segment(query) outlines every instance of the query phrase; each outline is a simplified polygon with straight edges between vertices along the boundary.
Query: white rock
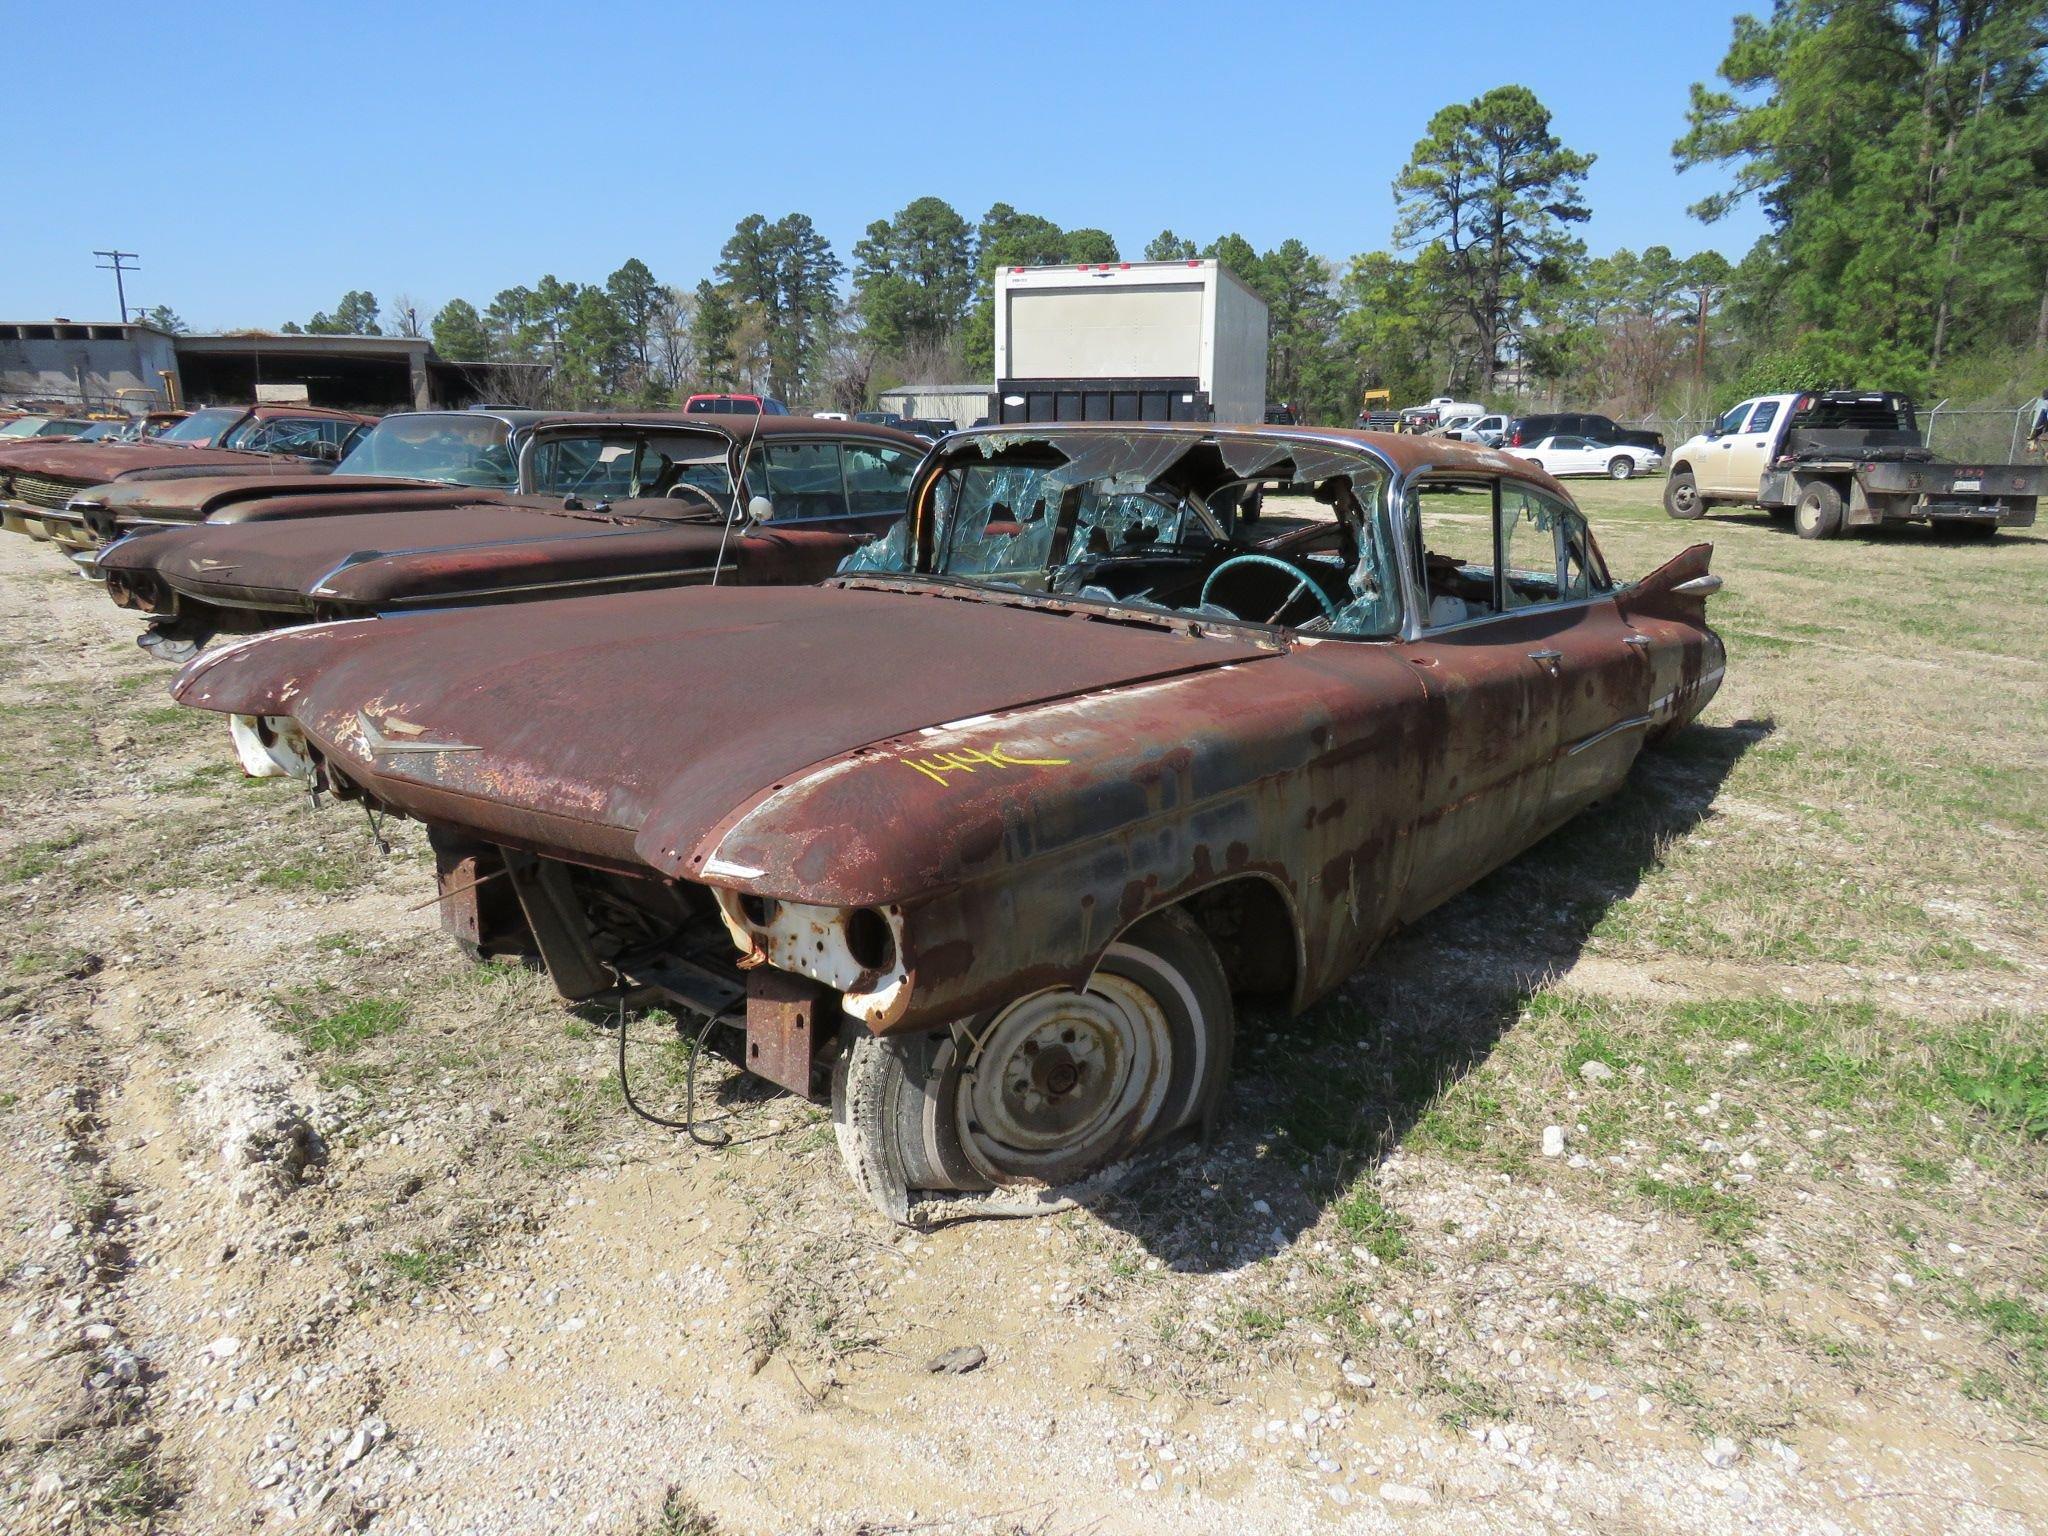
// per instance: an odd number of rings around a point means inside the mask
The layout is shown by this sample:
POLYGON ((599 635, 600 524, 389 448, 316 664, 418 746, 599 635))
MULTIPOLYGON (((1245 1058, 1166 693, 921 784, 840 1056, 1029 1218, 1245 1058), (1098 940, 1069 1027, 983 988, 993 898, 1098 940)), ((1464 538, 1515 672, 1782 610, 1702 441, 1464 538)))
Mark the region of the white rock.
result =
POLYGON ((1566 1139, 1564 1128, 1558 1125, 1545 1126, 1542 1133, 1541 1148, 1543 1156, 1547 1158, 1559 1158, 1565 1153, 1566 1139))
POLYGON ((1592 1059, 1583 1063, 1579 1069, 1580 1078, 1589 1083, 1606 1082, 1615 1076, 1613 1069, 1603 1061, 1592 1059))
POLYGON ((1433 1503, 1433 1496, 1425 1489, 1396 1482, 1383 1482, 1378 1490, 1379 1498, 1390 1504, 1413 1506, 1423 1506, 1433 1503))
POLYGON ((221 1336, 205 1347, 204 1353, 218 1360, 225 1360, 236 1354, 242 1345, 240 1339, 233 1336, 221 1336))
POLYGON ((485 1364, 490 1370, 500 1370, 506 1368, 510 1362, 509 1352, 501 1346, 492 1350, 487 1357, 485 1364))
POLYGON ((1734 1465, 1740 1458, 1740 1450, 1733 1440, 1725 1436, 1714 1436, 1702 1450, 1703 1457, 1709 1466, 1718 1469, 1725 1469, 1734 1465))

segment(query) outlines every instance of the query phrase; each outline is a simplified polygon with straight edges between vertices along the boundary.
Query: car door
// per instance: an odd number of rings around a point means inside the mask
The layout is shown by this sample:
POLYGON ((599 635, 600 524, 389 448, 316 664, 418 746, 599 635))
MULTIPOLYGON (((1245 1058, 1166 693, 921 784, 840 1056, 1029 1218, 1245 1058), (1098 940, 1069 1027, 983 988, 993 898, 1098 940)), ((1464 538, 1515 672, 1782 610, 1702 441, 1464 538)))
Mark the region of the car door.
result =
POLYGON ((1774 398, 1757 402, 1740 431, 1723 440, 1728 444, 1726 459, 1730 490, 1741 493, 1747 499, 1753 499, 1759 494, 1761 477, 1770 459, 1770 449, 1782 403, 1774 398))
POLYGON ((840 442, 850 531, 864 538, 884 532, 905 513, 911 477, 922 456, 909 448, 865 440, 848 439, 840 442))
POLYGON ((1534 486, 1506 482, 1502 486, 1500 518, 1504 600, 1523 621, 1530 654, 1541 658, 1551 677, 1551 754, 1547 771, 1541 772, 1543 804, 1527 830, 1531 842, 1618 787, 1633 763, 1648 725, 1652 678, 1647 639, 1628 624, 1617 607, 1605 566, 1582 515, 1567 503, 1534 486))
POLYGON ((1557 450, 1554 455, 1545 455, 1544 464, 1555 474, 1583 474, 1604 468, 1600 455, 1595 452, 1586 438, 1575 434, 1554 439, 1557 450))
POLYGON ((1551 642, 1552 622, 1519 606, 1504 611, 1498 549, 1499 479, 1440 477, 1411 486, 1406 511, 1408 558, 1422 604, 1417 631, 1400 646, 1424 688, 1428 726, 1417 823, 1400 917, 1409 921, 1522 849, 1549 815, 1549 772, 1556 741, 1559 650, 1551 642))
POLYGON ((1720 495, 1740 494, 1752 498, 1758 490, 1754 476, 1747 487, 1741 486, 1739 471, 1734 460, 1735 444, 1756 403, 1754 399, 1745 401, 1732 408, 1719 419, 1694 468, 1695 481, 1700 491, 1720 495))

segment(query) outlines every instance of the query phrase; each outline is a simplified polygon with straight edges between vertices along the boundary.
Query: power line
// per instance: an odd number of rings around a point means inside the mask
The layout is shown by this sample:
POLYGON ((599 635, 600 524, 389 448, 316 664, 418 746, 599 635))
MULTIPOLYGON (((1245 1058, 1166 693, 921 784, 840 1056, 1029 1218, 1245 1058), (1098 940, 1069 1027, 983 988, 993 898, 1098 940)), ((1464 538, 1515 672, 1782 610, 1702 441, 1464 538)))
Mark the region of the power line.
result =
POLYGON ((125 325, 129 319, 129 313, 125 300, 124 272, 139 269, 139 254, 115 250, 96 250, 91 254, 108 259, 97 264, 99 270, 112 270, 116 276, 120 320, 125 325), (126 262, 135 262, 136 266, 127 266, 126 262))

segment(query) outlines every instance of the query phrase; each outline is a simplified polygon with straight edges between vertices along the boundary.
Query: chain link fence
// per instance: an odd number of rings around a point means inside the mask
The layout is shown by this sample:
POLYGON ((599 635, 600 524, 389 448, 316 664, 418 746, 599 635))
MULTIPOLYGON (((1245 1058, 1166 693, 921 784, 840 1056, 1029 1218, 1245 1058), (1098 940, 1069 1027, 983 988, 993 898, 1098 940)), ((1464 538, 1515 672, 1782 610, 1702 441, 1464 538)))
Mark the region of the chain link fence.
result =
POLYGON ((2027 438, 2034 409, 2032 403, 2017 407, 1951 408, 1946 399, 1921 414, 1926 445, 1940 456, 1949 460, 2007 463, 2020 462, 2028 450, 2027 438))

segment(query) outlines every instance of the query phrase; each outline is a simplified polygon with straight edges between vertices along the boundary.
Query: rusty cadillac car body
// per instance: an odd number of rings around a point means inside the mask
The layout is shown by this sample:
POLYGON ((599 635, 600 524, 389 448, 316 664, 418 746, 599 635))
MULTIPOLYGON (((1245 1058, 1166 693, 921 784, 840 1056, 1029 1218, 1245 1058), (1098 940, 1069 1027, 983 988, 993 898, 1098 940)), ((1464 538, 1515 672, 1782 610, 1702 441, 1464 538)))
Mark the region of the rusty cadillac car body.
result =
POLYGON ((569 998, 648 988, 707 1018, 744 1018, 746 1067, 799 1093, 830 1094, 843 1156, 860 1187, 899 1220, 919 1192, 1054 1187, 1117 1167, 1204 1124, 1215 1107, 1232 1050, 1235 996, 1265 994, 1300 1007, 1331 990, 1389 933, 1477 879, 1620 785, 1644 744, 1692 719, 1719 687, 1724 651, 1705 621, 1709 547, 1696 545, 1634 585, 1614 585, 1582 517, 1555 481, 1511 456, 1438 439, 1307 429, 1110 424, 980 429, 945 440, 919 468, 905 522, 820 587, 634 594, 305 628, 225 647, 187 667, 174 689, 184 703, 231 714, 245 767, 310 775, 319 786, 428 823, 448 895, 479 947, 531 947, 569 998), (1234 535, 1235 508, 1255 490, 1304 485, 1335 515, 1254 547, 1234 535))
POLYGON ((377 417, 314 406, 252 406, 199 408, 154 437, 138 442, 32 444, 0 449, 0 528, 74 548, 91 542, 70 502, 81 492, 110 483, 200 475, 206 476, 326 473, 377 417))
POLYGON ((910 477, 925 446, 891 429, 797 417, 663 416, 546 419, 523 432, 516 475, 520 493, 463 505, 384 505, 334 516, 294 516, 287 497, 237 505, 253 520, 147 531, 110 544, 93 563, 116 603, 149 616, 143 648, 181 662, 217 633, 247 633, 305 622, 419 609, 708 582, 741 585, 814 582, 831 574, 843 557, 902 517, 910 477))

